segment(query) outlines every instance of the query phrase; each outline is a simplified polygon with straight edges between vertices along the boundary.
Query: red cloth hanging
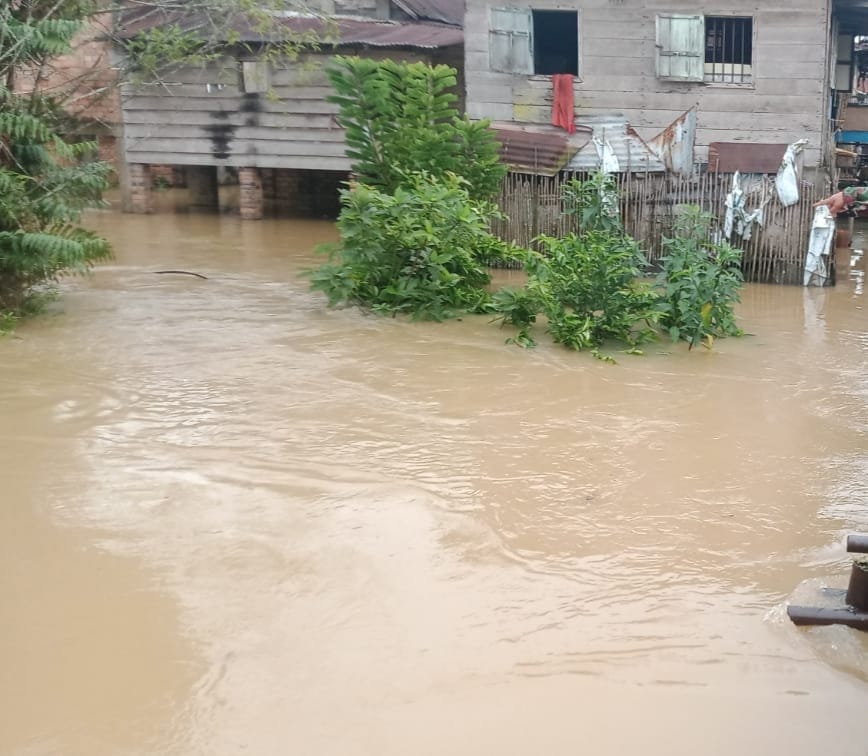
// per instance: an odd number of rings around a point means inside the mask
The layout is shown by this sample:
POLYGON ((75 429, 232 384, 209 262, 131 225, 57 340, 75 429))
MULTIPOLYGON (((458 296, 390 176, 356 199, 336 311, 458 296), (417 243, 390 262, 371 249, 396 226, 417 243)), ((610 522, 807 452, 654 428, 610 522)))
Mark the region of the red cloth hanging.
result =
POLYGON ((567 130, 571 134, 575 133, 574 95, 572 74, 553 74, 552 78, 553 92, 553 100, 551 124, 567 130))

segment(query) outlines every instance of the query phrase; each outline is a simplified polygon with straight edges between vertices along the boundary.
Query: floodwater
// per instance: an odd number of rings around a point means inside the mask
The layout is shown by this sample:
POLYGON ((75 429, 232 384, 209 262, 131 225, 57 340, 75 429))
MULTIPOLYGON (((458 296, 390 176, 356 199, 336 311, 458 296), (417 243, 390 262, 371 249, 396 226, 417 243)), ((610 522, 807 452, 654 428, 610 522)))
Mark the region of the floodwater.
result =
POLYGON ((0 342, 0 754, 84 756, 151 754, 351 756, 586 754, 867 756, 868 750, 868 640, 845 627, 797 629, 786 620, 785 604, 822 602, 821 587, 846 585, 845 533, 868 531, 868 303, 861 255, 841 252, 840 284, 833 290, 748 286, 738 313, 750 337, 719 342, 712 353, 664 344, 610 365, 548 345, 522 352, 482 316, 444 324, 416 324, 327 309, 298 273, 314 262, 313 245, 336 238, 328 222, 273 220, 243 224, 235 218, 171 213, 141 218, 104 211, 88 220, 116 244, 116 259, 85 279, 66 281, 57 309, 0 342), (208 276, 155 275, 177 268, 208 276))

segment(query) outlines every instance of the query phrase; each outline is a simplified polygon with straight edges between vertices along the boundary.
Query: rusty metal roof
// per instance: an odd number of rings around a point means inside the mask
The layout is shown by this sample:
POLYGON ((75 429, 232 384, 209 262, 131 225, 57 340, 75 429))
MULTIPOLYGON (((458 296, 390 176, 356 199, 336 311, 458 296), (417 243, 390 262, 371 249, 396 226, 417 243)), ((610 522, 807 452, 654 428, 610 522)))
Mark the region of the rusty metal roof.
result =
POLYGON ((708 170, 723 173, 733 173, 737 171, 741 173, 776 174, 779 168, 788 144, 714 142, 708 145, 708 170))
POLYGON ((515 172, 552 176, 564 169, 570 160, 591 138, 591 130, 577 125, 577 131, 574 136, 552 126, 523 124, 508 122, 495 122, 492 127, 501 146, 501 159, 515 172))
POLYGON ((338 46, 357 45, 377 47, 402 47, 432 49, 463 44, 463 30, 455 26, 437 23, 413 21, 409 22, 383 21, 358 17, 338 16, 326 18, 316 16, 296 14, 275 15, 273 27, 265 34, 255 21, 239 17, 219 30, 212 28, 210 22, 199 14, 174 11, 168 12, 152 8, 128 13, 123 17, 120 37, 128 39, 145 30, 173 23, 186 30, 225 35, 232 30, 238 41, 252 43, 274 41, 284 36, 277 30, 285 29, 288 34, 315 33, 321 37, 321 44, 338 46))
POLYGON ((415 19, 421 20, 436 21, 463 27, 465 6, 464 0, 392 0, 396 6, 415 19))

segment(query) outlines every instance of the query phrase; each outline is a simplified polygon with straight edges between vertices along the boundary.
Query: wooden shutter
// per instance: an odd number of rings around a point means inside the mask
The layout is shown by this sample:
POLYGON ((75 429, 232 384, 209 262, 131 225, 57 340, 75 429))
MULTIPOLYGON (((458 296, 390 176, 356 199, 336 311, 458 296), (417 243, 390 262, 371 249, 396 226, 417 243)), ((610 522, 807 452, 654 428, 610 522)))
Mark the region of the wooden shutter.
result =
POLYGON ((489 61, 491 70, 519 74, 533 74, 533 53, 532 14, 529 9, 506 9, 492 9, 490 13, 489 46, 489 61))
POLYGON ((657 78, 681 81, 703 81, 704 75, 705 47, 705 31, 704 16, 692 15, 660 14, 656 18, 657 78))
POLYGON ((268 92, 269 86, 269 66, 267 61, 242 61, 242 79, 243 91, 246 93, 258 93, 260 94, 268 92))

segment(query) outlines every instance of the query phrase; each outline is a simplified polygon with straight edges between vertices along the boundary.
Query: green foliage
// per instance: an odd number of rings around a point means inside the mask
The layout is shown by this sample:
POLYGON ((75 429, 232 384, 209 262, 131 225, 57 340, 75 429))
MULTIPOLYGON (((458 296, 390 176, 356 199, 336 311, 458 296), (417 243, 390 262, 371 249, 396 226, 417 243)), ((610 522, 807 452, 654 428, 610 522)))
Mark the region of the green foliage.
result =
POLYGON ((583 232, 588 231, 600 231, 616 235, 625 233, 621 220, 617 188, 614 178, 609 174, 599 172, 584 180, 574 178, 564 185, 562 203, 564 207, 564 214, 577 217, 579 229, 583 232))
POLYGON ((464 180, 452 174, 436 177, 426 173, 408 176, 405 184, 390 193, 362 184, 342 191, 343 208, 338 223, 342 239, 339 248, 333 251, 329 263, 310 273, 313 289, 326 292, 331 307, 342 304, 357 305, 384 314, 406 313, 417 319, 439 320, 485 309, 489 298, 486 288, 490 278, 481 261, 487 255, 499 253, 504 245, 489 234, 488 225, 494 207, 470 199, 464 180))
POLYGON ((609 340, 621 341, 632 349, 656 337, 654 325, 659 316, 657 297, 649 285, 637 281, 646 262, 635 241, 625 235, 593 230, 579 235, 571 234, 561 239, 543 236, 538 240, 542 250, 528 252, 526 258, 528 282, 523 290, 503 290, 494 296, 494 308, 503 323, 518 327, 518 334, 512 341, 524 346, 534 345, 529 329, 540 314, 546 317, 550 334, 555 342, 576 350, 597 350, 609 340))
POLYGON ((474 199, 492 199, 499 190, 506 168, 499 160, 497 143, 487 121, 473 123, 460 117, 455 105, 456 70, 444 65, 429 66, 423 63, 402 63, 390 60, 379 61, 366 58, 339 58, 328 73, 336 94, 329 99, 340 107, 340 122, 346 130, 347 154, 354 160, 354 172, 360 181, 389 193, 406 184, 410 176, 424 171, 437 178, 453 173, 466 179, 468 193, 474 199))
POLYGON ((733 307, 739 301, 743 278, 740 267, 741 251, 724 242, 709 242, 713 217, 692 205, 676 220, 676 237, 663 241, 666 253, 662 260, 662 270, 656 281, 663 293, 663 312, 661 323, 667 329, 673 341, 686 340, 691 348, 701 342, 710 349, 716 337, 739 336, 744 333, 736 324, 733 307))
POLYGON ((216 51, 210 50, 196 32, 183 29, 177 24, 170 24, 165 26, 144 30, 126 43, 127 62, 129 69, 139 80, 157 81, 166 69, 180 65, 200 65, 218 57, 216 51))
POLYGON ((82 162, 97 149, 93 143, 69 143, 64 136, 74 125, 55 99, 39 91, 21 93, 10 86, 20 74, 70 51, 70 42, 94 8, 92 3, 78 2, 60 3, 35 0, 0 7, 0 82, 0 147, 0 305, 4 326, 9 328, 17 316, 31 314, 36 303, 44 299, 45 285, 65 273, 81 273, 111 252, 106 241, 76 225, 83 209, 100 202, 101 193, 106 186, 109 166, 99 162, 82 162))
POLYGON ((317 50, 321 44, 336 41, 336 25, 330 20, 322 20, 316 28, 301 32, 290 30, 283 21, 284 14, 292 10, 310 14, 310 7, 299 0, 198 0, 194 3, 179 3, 174 0, 151 0, 146 7, 138 8, 141 14, 135 22, 144 29, 131 37, 119 40, 126 52, 124 63, 125 73, 137 85, 164 83, 179 68, 189 66, 209 66, 219 81, 230 81, 237 77, 237 60, 242 59, 268 61, 278 64, 296 60, 302 50, 317 50))

